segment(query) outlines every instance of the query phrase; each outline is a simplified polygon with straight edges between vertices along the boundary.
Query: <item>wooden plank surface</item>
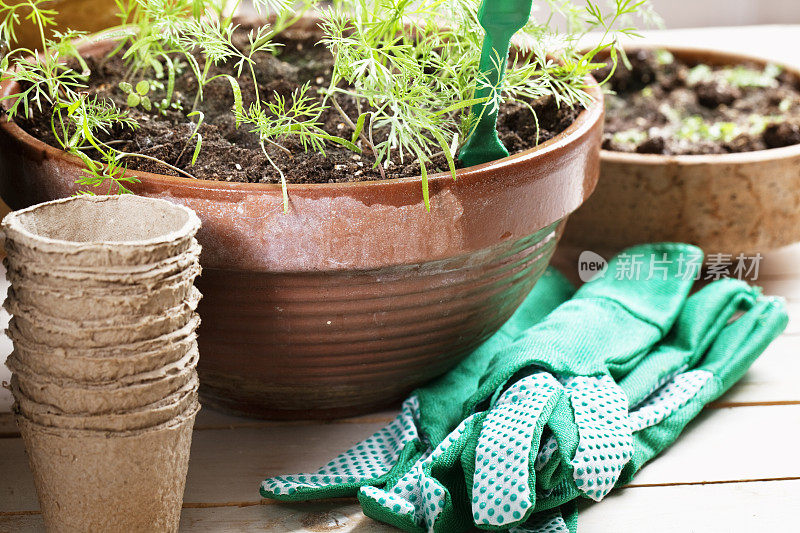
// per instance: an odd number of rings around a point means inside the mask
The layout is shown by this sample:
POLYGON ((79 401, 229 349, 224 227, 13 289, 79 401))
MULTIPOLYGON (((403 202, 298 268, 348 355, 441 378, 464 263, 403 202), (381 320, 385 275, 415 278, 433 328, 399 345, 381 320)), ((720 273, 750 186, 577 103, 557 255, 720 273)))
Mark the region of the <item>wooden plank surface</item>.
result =
MULTIPOLYGON (((641 471, 631 486, 617 490, 600 505, 583 505, 579 525, 582 532, 640 532, 643 527, 652 532, 696 531, 709 532, 797 531, 800 514, 800 455, 796 451, 800 437, 800 244, 772 252, 764 257, 758 282, 767 293, 786 297, 791 319, 787 332, 767 349, 738 385, 700 415, 672 448, 641 471)), ((352 499, 286 505, 261 501, 257 493, 258 482, 266 475, 311 470, 383 425, 395 415, 392 411, 324 424, 253 421, 204 409, 197 420, 181 525, 182 531, 219 532, 266 531, 384 533, 394 529, 364 517, 352 499)), ((8 411, 12 402, 7 390, 0 390, 0 532, 42 531, 42 522, 22 443, 8 411)), ((666 31, 647 34, 653 42, 713 47, 772 57, 776 61, 800 63, 800 53, 785 43, 800 43, 800 26, 773 26, 765 27, 666 31)), ((0 334, 0 362, 11 351, 10 341, 0 334)), ((0 364, 0 383, 8 378, 7 370, 0 364)), ((0 294, 5 293, 4 276, 0 276, 0 294)), ((0 326, 9 318, 1 311, 0 326)))
MULTIPOLYGON (((623 488, 613 492, 600 504, 584 505, 581 509, 578 526, 580 532, 630 532, 646 531, 650 533, 700 532, 706 533, 755 532, 796 532, 796 521, 800 513, 797 496, 800 492, 800 480, 779 480, 781 481, 623 488)), ((363 517, 357 504, 351 500, 292 504, 259 504, 247 506, 183 508, 180 531, 230 533, 264 531, 307 533, 329 532, 344 533, 390 533, 398 530, 363 517)), ((42 517, 34 512, 0 516, 0 533, 26 533, 43 531, 42 517)))
MULTIPOLYGON (((371 434, 384 424, 359 424, 301 425, 195 431, 185 498, 186 505, 232 506, 259 503, 258 486, 263 477, 289 472, 306 472, 317 468, 342 451, 371 434)), ((663 456, 647 465, 635 478, 634 485, 683 484, 791 478, 800 478, 800 457, 795 440, 774 438, 769 441, 769 453, 753 453, 762 443, 764 436, 800 427, 800 405, 758 406, 708 410, 692 422, 680 439, 663 456)), ((0 512, 33 511, 38 508, 21 438, 0 440, 0 464, 7 465, 0 483, 0 512)))

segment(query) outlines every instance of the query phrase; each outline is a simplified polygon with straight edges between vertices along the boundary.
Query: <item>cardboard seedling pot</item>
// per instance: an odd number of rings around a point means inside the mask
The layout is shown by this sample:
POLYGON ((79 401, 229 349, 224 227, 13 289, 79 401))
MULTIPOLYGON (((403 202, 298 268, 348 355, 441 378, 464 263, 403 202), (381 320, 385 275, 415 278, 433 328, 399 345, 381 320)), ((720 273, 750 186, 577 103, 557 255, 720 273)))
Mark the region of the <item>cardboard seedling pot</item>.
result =
POLYGON ((48 273, 51 268, 59 273, 70 274, 100 275, 145 277, 159 275, 163 272, 177 273, 185 268, 191 262, 199 258, 202 248, 196 238, 192 238, 188 249, 182 253, 169 257, 157 262, 126 265, 73 265, 65 264, 57 265, 41 264, 34 261, 26 261, 24 257, 17 256, 13 249, 7 254, 4 261, 19 269, 29 269, 35 272, 48 273))
POLYGON ((177 277, 187 277, 187 271, 199 274, 200 270, 199 255, 200 247, 197 243, 192 249, 172 258, 167 262, 143 265, 130 269, 107 267, 89 269, 61 268, 57 265, 41 264, 10 254, 2 261, 10 275, 9 280, 37 284, 58 289, 96 287, 102 288, 126 285, 151 288, 177 277))
POLYGON ((196 377, 197 350, 193 350, 178 362, 166 366, 158 370, 129 376, 112 382, 91 383, 38 375, 18 361, 12 352, 6 363, 13 373, 11 381, 25 396, 38 403, 49 405, 64 413, 77 415, 116 413, 140 408, 159 401, 179 390, 196 377))
POLYGON ((52 532, 149 532, 174 532, 178 529, 189 456, 194 418, 199 407, 197 403, 184 413, 164 424, 146 429, 126 432, 108 432, 49 428, 35 423, 20 414, 16 417, 26 448, 46 528, 52 532))
POLYGON ((4 218, 2 224, 8 252, 16 257, 45 265, 98 267, 103 266, 128 266, 159 262, 183 253, 192 246, 194 237, 200 226, 200 220, 192 210, 165 200, 131 195, 111 196, 80 196, 51 201, 11 213, 4 218))
POLYGON ((189 298, 178 305, 161 313, 120 318, 114 317, 108 319, 80 321, 54 317, 13 299, 7 299, 4 305, 13 316, 11 321, 25 338, 47 346, 83 348, 113 346, 161 336, 183 327, 190 321, 201 297, 199 291, 193 289, 189 298))
POLYGON ((116 293, 125 294, 149 291, 187 279, 195 279, 201 273, 200 263, 196 260, 192 261, 182 270, 168 276, 143 278, 136 280, 129 278, 125 280, 116 279, 112 276, 105 276, 109 279, 87 277, 72 280, 56 277, 54 268, 50 273, 35 274, 18 270, 9 263, 7 277, 11 284, 23 284, 30 287, 39 287, 43 289, 66 291, 91 291, 97 293, 104 291, 112 291, 116 293))
POLYGON ((78 381, 95 382, 106 382, 115 381, 133 375, 149 372, 176 362, 183 358, 192 350, 197 350, 197 335, 193 329, 181 328, 189 332, 183 337, 175 336, 154 350, 146 351, 136 351, 123 348, 91 349, 78 349, 52 348, 27 341, 14 330, 9 329, 9 335, 14 343, 14 358, 35 374, 78 381))
POLYGON ((113 317, 124 318, 147 315, 159 315, 189 299, 193 293, 193 279, 191 278, 142 293, 126 294, 108 291, 87 291, 82 292, 44 289, 40 287, 18 283, 11 286, 8 291, 8 299, 13 300, 26 307, 30 307, 40 311, 44 314, 75 321, 96 320, 113 317))
POLYGON ((14 320, 10 320, 6 333, 15 344, 22 343, 31 348, 38 351, 51 350, 64 353, 66 358, 75 355, 102 358, 136 358, 140 353, 157 351, 168 348, 172 344, 179 342, 196 332, 201 320, 199 314, 193 313, 186 325, 159 336, 140 340, 135 342, 96 347, 53 347, 30 339, 21 332, 14 320))
POLYGON ((102 431, 128 431, 148 428, 165 423, 186 411, 198 401, 198 380, 194 378, 174 393, 154 403, 133 410, 117 413, 108 413, 100 415, 85 415, 64 413, 52 406, 36 402, 25 395, 19 388, 16 379, 10 387, 15 400, 14 412, 21 414, 33 422, 43 426, 65 429, 84 429, 102 431))

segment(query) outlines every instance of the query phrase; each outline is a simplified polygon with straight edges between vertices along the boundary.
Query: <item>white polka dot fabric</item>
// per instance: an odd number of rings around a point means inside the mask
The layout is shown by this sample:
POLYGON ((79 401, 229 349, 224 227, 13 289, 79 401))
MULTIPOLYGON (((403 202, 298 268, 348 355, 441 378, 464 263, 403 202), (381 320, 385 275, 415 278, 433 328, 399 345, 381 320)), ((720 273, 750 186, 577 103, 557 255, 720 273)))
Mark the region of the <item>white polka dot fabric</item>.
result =
POLYGON ((509 533, 569 533, 568 527, 562 516, 561 512, 557 509, 548 510, 540 512, 532 516, 525 524, 508 529, 509 533))
POLYGON ((414 440, 418 440, 417 423, 419 415, 419 404, 415 395, 405 401, 397 418, 373 435, 337 457, 314 473, 281 476, 265 479, 260 486, 264 495, 292 495, 302 488, 313 489, 348 483, 358 483, 377 478, 389 472, 397 460, 404 447, 414 440))
POLYGON ((390 489, 384 490, 373 487, 362 487, 361 495, 370 499, 395 514, 408 516, 418 525, 432 531, 435 523, 445 505, 446 495, 446 489, 434 478, 429 475, 431 464, 437 460, 453 446, 463 436, 465 429, 471 424, 475 414, 466 419, 443 441, 428 455, 422 458, 390 489))
MULTIPOLYGON (((571 463, 576 487, 591 500, 600 501, 613 487, 633 453, 632 433, 660 423, 694 397, 713 376, 707 371, 695 370, 668 376, 654 393, 629 412, 627 397, 610 376, 554 376, 544 370, 523 378, 503 392, 485 417, 477 443, 471 502, 474 522, 480 527, 499 528, 510 527, 510 533, 568 533, 568 529, 558 510, 536 514, 520 525, 537 499, 532 495, 533 471, 542 471, 551 460, 559 460, 557 439, 549 432, 540 445, 539 440, 546 422, 541 416, 555 395, 568 394, 578 430, 578 446, 571 463), (530 460, 535 451, 532 470, 530 460)), ((400 415, 390 424, 313 473, 282 476, 267 479, 261 484, 264 495, 291 496, 298 491, 321 489, 341 484, 364 484, 388 474, 403 450, 410 442, 421 439, 418 433, 419 405, 416 397, 411 397, 403 405, 400 415)), ((384 489, 363 485, 359 494, 398 516, 406 516, 421 528, 432 531, 447 501, 447 490, 430 474, 431 464, 457 444, 476 414, 463 421, 438 447, 422 457, 394 486, 384 489)))
POLYGON ((472 507, 474 521, 477 526, 500 526, 513 524, 523 519, 532 505, 530 461, 532 447, 538 444, 538 434, 542 431, 544 421, 537 426, 538 420, 549 399, 564 389, 557 380, 548 372, 540 372, 521 379, 501 395, 484 420, 479 438, 476 452, 472 507))
POLYGON ((545 442, 541 445, 534 464, 534 469, 538 472, 543 469, 558 450, 558 444, 554 435, 550 435, 545 442))
POLYGON ((416 521, 415 517, 417 509, 413 502, 379 488, 371 486, 366 486, 359 489, 361 496, 370 500, 378 504, 394 514, 400 516, 406 516, 416 521))
POLYGON ((683 406, 699 392, 712 376, 710 372, 703 370, 696 370, 678 374, 672 381, 663 386, 638 406, 630 414, 630 423, 632 431, 639 431, 648 427, 658 424, 683 406))
POLYGON ((610 376, 577 376, 567 380, 565 387, 570 397, 579 434, 578 448, 571 462, 575 484, 580 491, 592 500, 599 501, 613 488, 623 468, 631 458, 633 449, 631 430, 628 419, 628 400, 621 389, 610 376))

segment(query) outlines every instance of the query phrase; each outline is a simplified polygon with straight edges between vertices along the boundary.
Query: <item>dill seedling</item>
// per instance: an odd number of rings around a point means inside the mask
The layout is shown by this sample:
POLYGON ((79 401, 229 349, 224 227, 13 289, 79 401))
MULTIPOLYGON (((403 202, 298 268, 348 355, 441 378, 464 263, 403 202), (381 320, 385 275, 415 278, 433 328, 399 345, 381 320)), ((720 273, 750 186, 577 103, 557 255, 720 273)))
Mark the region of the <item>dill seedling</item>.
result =
POLYGON ((282 185, 284 210, 288 211, 289 203, 287 185, 284 173, 268 154, 265 144, 270 144, 292 154, 278 142, 281 138, 296 137, 305 151, 310 149, 324 154, 326 140, 345 146, 358 153, 362 152, 355 144, 343 138, 327 134, 321 127, 319 120, 324 108, 313 99, 308 96, 309 84, 307 83, 299 89, 294 91, 290 99, 291 103, 287 105, 286 99, 278 93, 273 93, 273 102, 255 102, 247 111, 243 110, 236 113, 237 122, 251 125, 251 132, 258 135, 262 151, 267 159, 280 175, 282 185))

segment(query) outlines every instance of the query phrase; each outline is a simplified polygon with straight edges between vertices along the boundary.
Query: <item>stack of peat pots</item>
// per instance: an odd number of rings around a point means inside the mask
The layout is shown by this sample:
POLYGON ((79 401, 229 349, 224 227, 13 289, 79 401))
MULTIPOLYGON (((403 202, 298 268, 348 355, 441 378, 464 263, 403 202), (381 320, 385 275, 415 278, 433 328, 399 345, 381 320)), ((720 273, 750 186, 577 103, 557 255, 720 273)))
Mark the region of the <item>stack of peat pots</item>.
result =
POLYGON ((194 237, 201 223, 192 210, 161 200, 126 195, 120 196, 84 196, 49 202, 9 214, 2 222, 5 238, 7 275, 11 285, 5 306, 12 316, 8 331, 15 347, 6 364, 13 371, 10 385, 16 401, 14 411, 27 450, 45 523, 49 531, 176 531, 179 522, 194 419, 199 408, 196 329, 200 321, 195 311, 200 295, 193 283, 200 272, 199 259, 200 247, 194 237))

